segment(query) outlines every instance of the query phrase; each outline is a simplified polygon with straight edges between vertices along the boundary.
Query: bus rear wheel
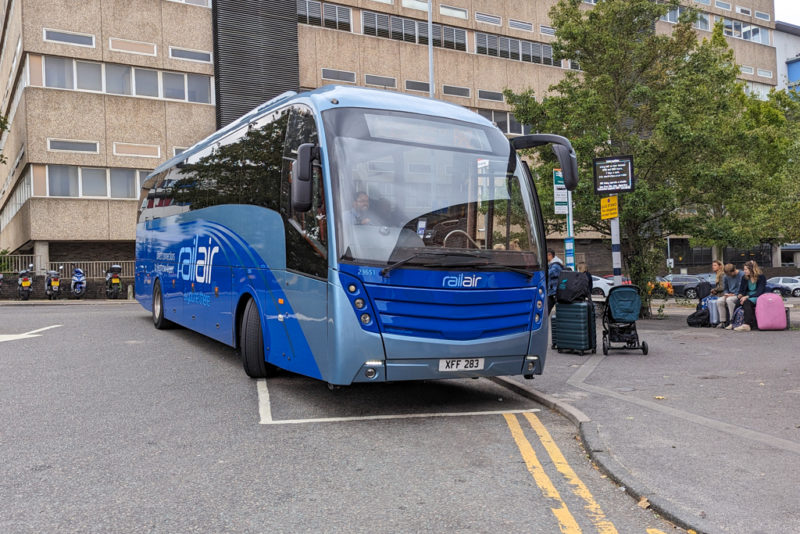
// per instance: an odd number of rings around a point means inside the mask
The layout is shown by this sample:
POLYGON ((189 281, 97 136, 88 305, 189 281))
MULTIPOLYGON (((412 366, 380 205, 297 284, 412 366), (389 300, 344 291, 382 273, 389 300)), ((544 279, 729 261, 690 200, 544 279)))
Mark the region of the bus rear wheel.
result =
POLYGON ((275 367, 267 363, 265 359, 263 333, 258 309, 253 299, 249 299, 243 312, 240 327, 240 352, 245 373, 252 378, 266 378, 274 375, 275 367))

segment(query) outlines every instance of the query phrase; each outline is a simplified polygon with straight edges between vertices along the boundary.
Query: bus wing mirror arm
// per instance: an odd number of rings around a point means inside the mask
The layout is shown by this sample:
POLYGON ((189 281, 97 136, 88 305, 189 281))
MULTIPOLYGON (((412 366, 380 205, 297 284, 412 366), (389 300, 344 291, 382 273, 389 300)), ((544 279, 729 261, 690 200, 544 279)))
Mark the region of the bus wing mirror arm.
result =
POLYGON ((291 197, 292 209, 297 212, 307 212, 312 206, 312 183, 314 161, 319 160, 319 147, 312 143, 304 143, 299 146, 297 150, 297 157, 292 168, 291 197))
POLYGON ((552 134, 532 134, 523 136, 516 137, 510 140, 512 147, 516 150, 531 148, 547 144, 551 144, 554 152, 558 160, 561 167, 566 188, 571 191, 577 187, 578 181, 578 175, 577 160, 575 152, 570 142, 564 137, 552 134))

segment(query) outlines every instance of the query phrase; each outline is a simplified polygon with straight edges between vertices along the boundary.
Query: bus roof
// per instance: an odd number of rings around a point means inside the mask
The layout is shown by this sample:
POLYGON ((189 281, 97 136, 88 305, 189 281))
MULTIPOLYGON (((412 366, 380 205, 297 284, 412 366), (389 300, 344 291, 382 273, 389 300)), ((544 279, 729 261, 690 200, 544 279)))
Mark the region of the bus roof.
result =
POLYGON ((334 108, 353 107, 383 109, 391 111, 401 111, 445 117, 457 120, 491 126, 491 122, 477 114, 457 105, 438 100, 389 91, 351 86, 328 85, 315 90, 298 94, 293 91, 286 92, 260 105, 236 120, 177 155, 164 162, 151 172, 149 176, 158 174, 176 165, 212 145, 229 133, 273 111, 276 107, 293 101, 309 103, 319 112, 334 108))

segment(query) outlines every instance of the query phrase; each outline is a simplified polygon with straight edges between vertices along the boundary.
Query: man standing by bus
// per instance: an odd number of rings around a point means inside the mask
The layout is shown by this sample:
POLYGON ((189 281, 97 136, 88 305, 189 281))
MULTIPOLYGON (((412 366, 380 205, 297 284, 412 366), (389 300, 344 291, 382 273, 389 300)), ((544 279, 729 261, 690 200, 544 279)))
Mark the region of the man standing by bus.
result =
POLYGON ((548 269, 548 284, 547 288, 548 302, 548 315, 551 313, 556 301, 556 292, 561 272, 563 269, 563 262, 560 258, 556 256, 553 249, 547 249, 548 269))

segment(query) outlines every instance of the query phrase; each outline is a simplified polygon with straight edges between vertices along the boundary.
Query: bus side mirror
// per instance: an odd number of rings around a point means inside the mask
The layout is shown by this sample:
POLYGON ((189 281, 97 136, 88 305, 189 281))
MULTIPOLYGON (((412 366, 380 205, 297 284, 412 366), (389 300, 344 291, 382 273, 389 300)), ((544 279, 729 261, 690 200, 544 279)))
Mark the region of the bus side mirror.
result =
POLYGON ((291 198, 292 210, 298 212, 306 212, 312 207, 313 164, 314 160, 318 159, 319 154, 319 150, 313 143, 304 143, 299 146, 297 150, 297 158, 294 163, 292 169, 291 198))
POLYGON ((575 190, 578 184, 578 171, 576 155, 570 141, 561 136, 550 134, 533 134, 529 135, 512 138, 510 142, 515 150, 537 147, 546 144, 552 144, 552 148, 560 164, 564 181, 565 187, 571 191, 575 190))

